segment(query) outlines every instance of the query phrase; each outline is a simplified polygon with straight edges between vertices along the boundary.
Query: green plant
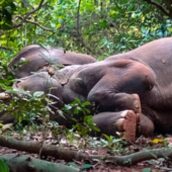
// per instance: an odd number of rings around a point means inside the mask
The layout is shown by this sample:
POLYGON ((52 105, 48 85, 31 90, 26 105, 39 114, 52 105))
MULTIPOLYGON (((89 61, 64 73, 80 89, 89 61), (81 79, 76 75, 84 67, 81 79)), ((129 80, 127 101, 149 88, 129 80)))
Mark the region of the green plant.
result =
POLYGON ((3 59, 5 60, 1 60, 0 63, 0 88, 1 92, 3 90, 7 90, 11 89, 11 86, 13 82, 14 78, 14 77, 10 71, 9 71, 7 63, 7 59, 3 59))
POLYGON ((91 108, 91 103, 88 101, 82 101, 77 98, 72 103, 65 105, 64 106, 62 110, 67 118, 72 121, 73 125, 73 127, 72 128, 77 131, 82 136, 84 136, 88 134, 93 131, 99 131, 99 129, 98 129, 93 121, 93 119, 90 108, 91 108))
POLYGON ((0 159, 0 172, 9 172, 10 171, 8 166, 6 162, 5 161, 0 159))
POLYGON ((123 139, 110 135, 103 134, 103 137, 105 137, 100 139, 102 140, 100 140, 103 147, 107 147, 108 149, 117 151, 119 152, 123 150, 125 145, 127 145, 127 141, 126 143, 123 139))
POLYGON ((1 101, 0 106, 0 111, 1 113, 5 113, 6 115, 10 115, 14 116, 17 122, 16 124, 20 126, 27 124, 30 125, 34 124, 36 120, 38 123, 38 121, 45 120, 50 111, 50 109, 48 105, 50 101, 43 92, 38 91, 33 93, 32 95, 31 93, 24 91, 20 90, 22 91, 17 90, 19 91, 8 91, 8 95, 9 93, 11 95, 11 99, 8 100, 8 102, 5 102, 1 101))
POLYGON ((2 0, 0 3, 0 19, 1 17, 0 23, 0 27, 4 29, 8 29, 11 28, 12 22, 12 17, 14 13, 16 10, 16 6, 14 2, 12 1, 14 0, 2 0))

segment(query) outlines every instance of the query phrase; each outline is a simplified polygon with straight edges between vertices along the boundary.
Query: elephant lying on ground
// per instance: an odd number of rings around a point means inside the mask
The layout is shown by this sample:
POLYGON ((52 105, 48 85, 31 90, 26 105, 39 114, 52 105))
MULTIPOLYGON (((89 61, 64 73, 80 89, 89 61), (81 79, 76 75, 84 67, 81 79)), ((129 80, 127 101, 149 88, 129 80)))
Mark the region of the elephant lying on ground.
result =
POLYGON ((164 39, 155 40, 129 52, 112 56, 103 61, 90 64, 69 66, 57 71, 52 77, 45 73, 36 74, 22 79, 19 82, 15 83, 15 87, 32 91, 39 90, 43 90, 47 92, 52 89, 54 95, 60 98, 64 103, 68 103, 76 98, 85 99, 95 103, 99 113, 94 116, 94 121, 103 133, 114 134, 118 131, 124 132, 124 137, 128 140, 133 141, 136 135, 142 134, 147 136, 151 135, 154 131, 163 132, 172 132, 172 67, 172 38, 162 38, 164 39), (34 78, 36 77, 37 82, 35 83, 34 78))
POLYGON ((45 48, 39 45, 29 45, 22 49, 18 55, 10 62, 9 67, 14 74, 16 78, 19 78, 24 77, 29 75, 33 72, 35 72, 42 69, 47 71, 51 73, 52 68, 49 68, 50 65, 57 65, 57 67, 59 67, 76 64, 86 64, 95 62, 96 60, 95 58, 89 55, 85 54, 77 53, 69 51, 66 51, 62 49, 52 48, 45 48))

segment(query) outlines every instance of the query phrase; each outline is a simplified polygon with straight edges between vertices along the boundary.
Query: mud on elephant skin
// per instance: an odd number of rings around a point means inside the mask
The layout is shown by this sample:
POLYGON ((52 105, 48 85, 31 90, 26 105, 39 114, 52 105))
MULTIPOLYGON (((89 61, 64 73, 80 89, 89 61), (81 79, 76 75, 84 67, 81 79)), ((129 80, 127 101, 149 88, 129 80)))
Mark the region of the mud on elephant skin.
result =
MULTIPOLYGON (((60 83, 62 90, 61 97, 64 103, 68 103, 77 97, 89 100, 95 103, 100 113, 93 117, 96 123, 102 131, 111 134, 115 134, 117 130, 124 132, 124 136, 132 140, 134 139, 136 134, 151 135, 154 131, 163 132, 172 132, 172 91, 171 93, 172 85, 172 80, 171 76, 172 72, 172 38, 165 38, 153 41, 126 53, 118 54, 110 57, 103 61, 90 64, 69 66, 55 72, 55 74, 51 77, 60 83), (112 130, 107 129, 112 125, 112 130)), ((32 82, 31 78, 28 82, 32 82)), ((30 90, 29 86, 27 89, 30 90)))
POLYGON ((39 45, 34 44, 32 45, 26 46, 26 47, 22 49, 14 59, 10 62, 9 67, 16 78, 19 78, 24 77, 29 75, 33 72, 35 72, 42 69, 51 73, 52 72, 52 68, 48 66, 55 65, 58 67, 60 67, 68 65, 81 64, 85 64, 92 63, 96 61, 96 59, 90 55, 79 53, 68 51, 66 51, 61 48, 45 48, 39 45))

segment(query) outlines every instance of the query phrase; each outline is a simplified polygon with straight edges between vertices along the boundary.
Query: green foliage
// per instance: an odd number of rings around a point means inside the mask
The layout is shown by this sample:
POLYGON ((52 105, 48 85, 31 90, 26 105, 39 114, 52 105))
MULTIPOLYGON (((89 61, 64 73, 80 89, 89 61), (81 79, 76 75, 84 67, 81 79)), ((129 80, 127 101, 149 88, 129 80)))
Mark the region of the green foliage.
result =
POLYGON ((10 71, 8 67, 8 63, 9 59, 7 58, 2 58, 2 60, 0 56, 1 61, 0 59, 0 90, 1 92, 6 90, 10 90, 13 83, 14 77, 10 71))
POLYGON ((0 160, 0 172, 9 172, 10 171, 8 166, 6 162, 4 160, 0 160))
POLYGON ((93 165, 89 163, 84 163, 81 168, 81 171, 89 170, 89 169, 93 168, 93 165))
POLYGON ((48 106, 49 100, 45 95, 43 92, 34 92, 33 94, 20 90, 22 91, 17 90, 19 91, 11 91, 7 92, 10 93, 12 98, 12 99, 9 100, 9 102, 1 102, 0 105, 0 112, 3 113, 5 112, 6 115, 10 115, 14 116, 17 122, 17 125, 20 126, 28 124, 30 125, 34 124, 36 120, 39 121, 42 119, 46 118, 46 115, 48 115, 50 111, 49 107, 48 106))
POLYGON ((95 149, 101 148, 102 150, 103 146, 106 150, 109 150, 112 154, 112 152, 116 154, 122 153, 122 154, 127 152, 128 150, 129 143, 121 138, 120 138, 116 136, 109 135, 103 134, 102 136, 97 138, 98 137, 95 137, 89 138, 89 145, 93 148, 97 148, 95 149))
POLYGON ((11 89, 11 86, 13 82, 14 77, 13 76, 9 70, 7 64, 8 63, 4 60, 5 61, 0 61, 0 72, 1 70, 0 75, 0 88, 1 92, 3 89, 4 91, 7 90, 11 89))
POLYGON ((12 22, 12 17, 16 9, 16 6, 14 2, 12 1, 14 0, 1 0, 0 5, 0 28, 5 29, 3 30, 11 28, 12 22))
POLYGON ((65 105, 64 106, 62 110, 65 113, 63 114, 67 114, 66 117, 67 118, 72 121, 73 125, 73 127, 72 128, 77 131, 82 136, 84 136, 88 134, 93 131, 99 131, 99 129, 98 129, 93 121, 93 118, 90 110, 91 106, 91 103, 88 101, 82 101, 78 99, 75 99, 72 103, 65 105))
POLYGON ((150 168, 143 168, 141 172, 152 172, 152 169, 150 168))
POLYGON ((67 49, 80 51, 89 53, 99 57, 104 58, 109 55, 134 48, 153 39, 166 36, 171 36, 172 26, 171 20, 157 9, 144 1, 126 0, 117 1, 105 0, 106 1, 98 0, 82 0, 80 5, 77 0, 72 1, 68 0, 51 1, 23 0, 22 1, 16 0, 13 1, 9 0, 3 0, 1 3, 0 17, 1 15, 0 34, 0 46, 7 48, 3 50, 0 54, 1 55, 8 58, 13 56, 24 46, 28 44, 37 43, 39 44, 63 47, 67 49))
POLYGON ((108 135, 104 134, 103 137, 104 135, 104 139, 101 139, 101 143, 103 147, 107 147, 108 149, 113 150, 120 152, 122 149, 123 151, 124 146, 127 145, 127 141, 126 143, 123 139, 115 137, 111 135, 108 135))

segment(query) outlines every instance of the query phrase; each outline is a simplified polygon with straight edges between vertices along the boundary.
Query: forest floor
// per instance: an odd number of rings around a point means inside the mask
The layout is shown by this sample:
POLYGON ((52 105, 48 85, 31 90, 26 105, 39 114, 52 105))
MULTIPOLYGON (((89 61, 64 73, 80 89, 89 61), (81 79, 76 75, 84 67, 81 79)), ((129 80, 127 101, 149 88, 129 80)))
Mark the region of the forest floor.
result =
MULTIPOLYGON (((113 139, 108 141, 103 139, 91 138, 82 139, 78 136, 74 139, 69 141, 65 138, 54 138, 50 130, 45 136, 45 132, 35 132, 31 133, 25 131, 25 134, 18 133, 13 131, 11 134, 13 138, 18 139, 41 142, 43 141, 46 143, 56 145, 61 145, 67 148, 74 148, 81 151, 85 152, 89 154, 98 155, 110 155, 119 156, 126 155, 146 149, 151 149, 171 146, 172 142, 172 137, 169 135, 165 137, 159 135, 153 138, 147 138, 141 137, 137 139, 135 143, 129 144, 125 142, 118 138, 114 141, 113 139)), ((59 162, 63 164, 67 164, 68 165, 77 167, 81 169, 81 171, 96 172, 168 172, 172 171, 172 161, 166 157, 155 160, 149 160, 137 163, 136 165, 126 166, 121 166, 111 163, 113 162, 108 162, 97 160, 90 162, 86 162, 73 160, 72 162, 66 162, 63 160, 56 159, 53 157, 46 157, 40 156, 36 154, 31 154, 13 149, 5 147, 0 147, 0 155, 12 153, 19 155, 29 155, 36 158, 39 158, 53 162, 59 162)))

